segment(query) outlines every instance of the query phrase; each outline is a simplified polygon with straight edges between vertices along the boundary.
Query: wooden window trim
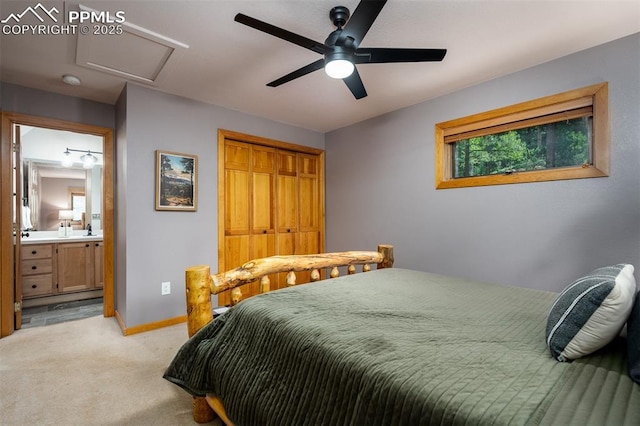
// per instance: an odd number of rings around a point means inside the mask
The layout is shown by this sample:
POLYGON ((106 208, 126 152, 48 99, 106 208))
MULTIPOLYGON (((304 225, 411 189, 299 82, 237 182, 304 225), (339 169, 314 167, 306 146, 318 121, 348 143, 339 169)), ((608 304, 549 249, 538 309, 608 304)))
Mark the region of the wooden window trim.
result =
POLYGON ((509 106, 440 123, 435 124, 435 149, 436 189, 468 187, 585 178, 604 177, 609 175, 609 158, 610 142, 609 137, 608 82, 594 85, 509 106), (512 173, 508 175, 494 175, 458 178, 452 178, 451 161, 454 142, 469 137, 496 133, 499 129, 520 128, 538 124, 546 120, 544 116, 552 115, 556 116, 573 109, 567 117, 574 113, 593 115, 593 164, 588 165, 512 173))

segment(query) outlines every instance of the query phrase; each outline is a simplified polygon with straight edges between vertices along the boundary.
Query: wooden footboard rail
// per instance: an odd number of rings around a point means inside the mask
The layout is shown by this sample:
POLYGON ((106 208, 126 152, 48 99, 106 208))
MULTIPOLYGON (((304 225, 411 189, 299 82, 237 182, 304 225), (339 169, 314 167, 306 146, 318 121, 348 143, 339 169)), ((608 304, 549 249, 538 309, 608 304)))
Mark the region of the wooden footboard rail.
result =
MULTIPOLYGON (((252 260, 233 270, 211 275, 209 266, 203 265, 192 266, 186 269, 186 296, 189 338, 213 319, 211 295, 232 289, 232 304, 238 303, 243 298, 239 286, 260 280, 259 292, 264 293, 270 291, 269 275, 277 273, 287 273, 286 282, 287 286, 296 285, 296 272, 311 271, 311 281, 317 281, 321 278, 320 270, 330 269, 329 278, 339 277, 339 267, 347 266, 347 274, 354 274, 356 270, 355 265, 362 265, 362 272, 370 271, 370 264, 376 264, 378 269, 393 267, 393 245, 378 245, 378 251, 353 251, 306 255, 275 256, 252 260)), ((202 423, 211 421, 215 416, 205 398, 194 397, 193 415, 195 422, 202 423)), ((223 421, 228 422, 224 417, 224 413, 220 413, 223 421)))

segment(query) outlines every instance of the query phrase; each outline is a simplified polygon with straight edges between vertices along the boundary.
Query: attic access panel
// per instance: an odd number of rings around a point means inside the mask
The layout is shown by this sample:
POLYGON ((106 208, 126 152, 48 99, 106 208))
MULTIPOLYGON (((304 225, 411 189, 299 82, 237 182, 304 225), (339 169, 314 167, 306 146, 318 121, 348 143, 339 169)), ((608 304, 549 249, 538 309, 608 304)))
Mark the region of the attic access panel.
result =
MULTIPOLYGON (((98 31, 94 31, 94 27, 90 25, 90 31, 86 34, 77 34, 76 64, 82 66, 128 79, 148 84, 157 84, 159 79, 166 75, 172 64, 177 62, 178 57, 190 46, 126 21, 112 26, 120 26, 123 31, 119 34, 100 34, 101 25, 97 26, 98 31)), ((80 10, 93 11, 93 10, 79 4, 80 10)))

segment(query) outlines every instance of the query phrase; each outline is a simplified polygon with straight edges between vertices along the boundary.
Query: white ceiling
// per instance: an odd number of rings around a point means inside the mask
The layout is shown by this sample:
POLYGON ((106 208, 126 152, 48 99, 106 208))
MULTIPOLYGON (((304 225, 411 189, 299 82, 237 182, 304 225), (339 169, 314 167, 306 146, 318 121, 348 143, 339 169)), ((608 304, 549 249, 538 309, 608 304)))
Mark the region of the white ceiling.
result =
MULTIPOLYGON (((114 104, 126 82, 131 81, 166 92, 312 130, 326 132, 532 66, 640 31, 640 0, 500 0, 389 0, 362 42, 361 47, 448 48, 444 62, 358 65, 358 69, 368 93, 366 98, 355 100, 343 82, 330 79, 320 70, 276 88, 266 87, 266 83, 318 59, 320 55, 235 22, 234 15, 240 12, 320 42, 334 29, 327 14, 333 6, 342 5, 354 11, 359 0, 152 1, 148 0, 118 1, 82 1, 85 6, 98 11, 123 12, 126 34, 95 37, 79 35, 0 34, 0 73, 2 81, 58 93, 114 104), (118 68, 148 73, 148 82, 106 71, 101 59, 118 68), (62 74, 74 74, 82 80, 81 86, 68 86, 61 82, 62 74)), ((1 0, 0 20, 36 6, 37 1, 17 1, 1 0)), ((77 3, 43 0, 43 6, 77 11, 77 3)))

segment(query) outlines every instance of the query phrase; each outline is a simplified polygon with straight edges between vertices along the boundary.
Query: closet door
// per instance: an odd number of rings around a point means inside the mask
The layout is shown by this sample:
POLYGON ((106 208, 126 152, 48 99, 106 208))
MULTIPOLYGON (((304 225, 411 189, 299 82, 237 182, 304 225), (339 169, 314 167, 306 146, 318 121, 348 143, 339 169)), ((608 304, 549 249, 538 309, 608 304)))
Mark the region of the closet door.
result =
POLYGON ((298 154, 298 199, 299 221, 299 229, 296 248, 296 254, 310 254, 321 252, 320 235, 320 216, 319 173, 319 162, 317 156, 305 154, 298 154))
POLYGON ((298 230, 298 192, 297 153, 279 150, 278 155, 277 184, 277 217, 278 251, 278 255, 288 255, 295 254, 296 246, 296 234, 298 230))
MULTIPOLYGON (((224 250, 225 269, 230 269, 241 265, 251 259, 250 240, 250 226, 251 177, 250 173, 251 145, 233 141, 226 141, 224 148, 224 212, 218 212, 224 215, 224 247, 219 248, 224 250)), ((225 305, 230 303, 230 295, 226 292, 220 296, 219 305, 225 305)))
MULTIPOLYGON (((276 255, 303 254, 316 253, 324 251, 323 154, 321 150, 219 129, 218 153, 219 181, 219 204, 218 271, 230 270, 243 264, 252 259, 276 255)), ((270 277, 271 289, 286 287, 286 273, 270 277)), ((260 283, 253 283, 242 287, 243 298, 258 294, 260 283)), ((218 306, 227 305, 231 302, 229 292, 218 295, 218 306)), ((297 283, 307 282, 309 273, 297 275, 297 283)))
MULTIPOLYGON (((271 256, 276 254, 275 210, 276 200, 275 196, 276 188, 276 151, 272 148, 253 145, 251 153, 251 215, 250 219, 251 227, 250 249, 251 259, 271 256)), ((259 283, 249 284, 251 294, 257 294, 259 290, 259 283)), ((269 279, 273 282, 276 277, 272 275, 269 279)))
MULTIPOLYGON (((318 253, 322 250, 320 242, 320 220, 319 161, 317 155, 278 150, 278 174, 277 179, 278 205, 277 209, 278 223, 277 229, 278 255, 303 254, 309 254, 318 253)), ((309 282, 310 272, 302 272, 297 274, 297 283, 309 282)), ((280 274, 278 281, 278 288, 284 287, 286 274, 280 274)))
MULTIPOLYGON (((224 148, 225 188, 225 237, 224 245, 225 255, 225 270, 237 267, 252 259, 276 255, 275 232, 275 195, 276 152, 274 148, 265 147, 234 141, 227 141, 224 148)), ((259 290, 259 283, 252 283, 241 288, 245 295, 256 295, 259 290)), ((227 293, 220 296, 219 304, 228 304, 231 296, 227 293)))
MULTIPOLYGON (((297 153, 278 149, 277 186, 277 205, 276 209, 277 223, 277 255, 289 255, 296 254, 296 250, 298 226, 298 190, 297 153)), ((277 288, 284 288, 286 285, 286 273, 278 274, 277 288)))
MULTIPOLYGON (((318 253, 324 250, 320 243, 320 207, 318 157, 313 155, 298 153, 298 232, 296 238, 296 243, 295 254, 309 254, 318 253)), ((297 283, 310 282, 310 272, 301 272, 298 275, 297 283)))

